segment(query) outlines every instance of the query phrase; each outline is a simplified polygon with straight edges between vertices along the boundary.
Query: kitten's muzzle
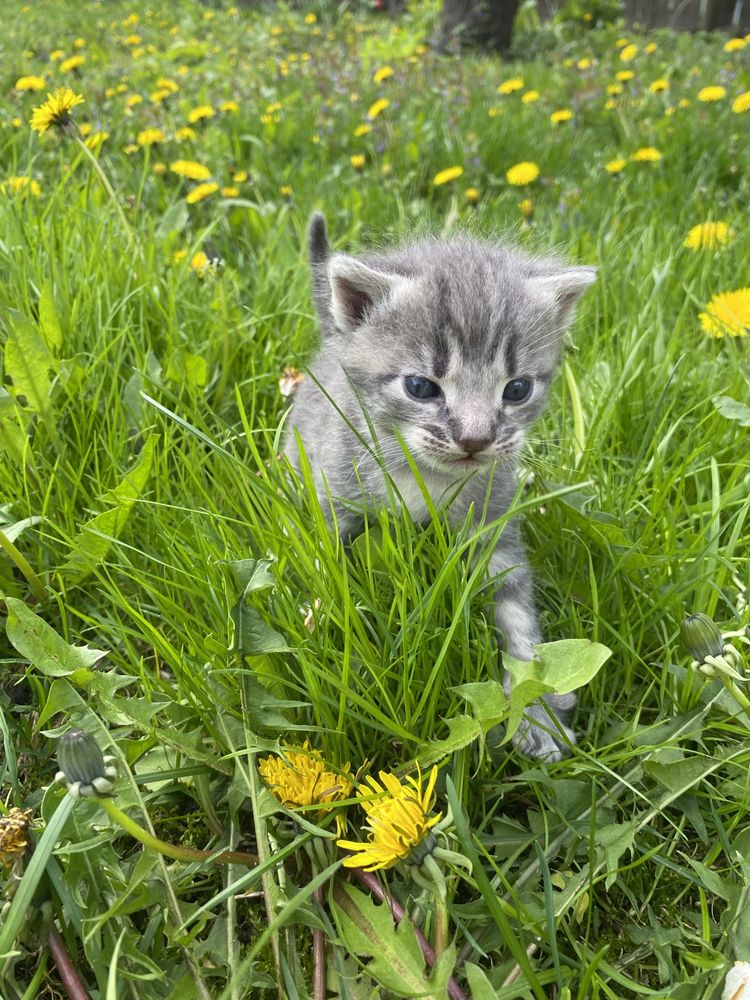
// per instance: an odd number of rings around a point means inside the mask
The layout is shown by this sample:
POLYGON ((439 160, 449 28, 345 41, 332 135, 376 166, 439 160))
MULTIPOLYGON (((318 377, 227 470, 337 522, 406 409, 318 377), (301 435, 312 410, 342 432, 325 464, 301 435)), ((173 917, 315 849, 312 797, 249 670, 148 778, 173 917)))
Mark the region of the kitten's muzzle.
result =
POLYGON ((454 437, 455 444, 465 452, 467 456, 473 456, 485 449, 494 442, 494 436, 487 436, 485 437, 454 437))

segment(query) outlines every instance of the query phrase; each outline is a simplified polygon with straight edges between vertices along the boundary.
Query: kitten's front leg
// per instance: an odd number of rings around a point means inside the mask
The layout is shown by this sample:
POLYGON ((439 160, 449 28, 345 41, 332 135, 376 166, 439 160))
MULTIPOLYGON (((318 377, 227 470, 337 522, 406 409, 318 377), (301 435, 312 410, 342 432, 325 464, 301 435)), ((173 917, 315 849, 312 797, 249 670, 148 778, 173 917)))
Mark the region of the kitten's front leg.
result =
MULTIPOLYGON (((531 574, 525 562, 525 553, 517 537, 502 540, 489 562, 492 575, 508 571, 500 586, 495 598, 495 621, 504 638, 504 647, 515 659, 530 660, 534 658, 534 645, 542 641, 535 609, 531 574)), ((525 708, 524 719, 513 737, 512 742, 524 754, 549 761, 561 760, 568 748, 557 728, 558 723, 571 743, 576 743, 575 734, 566 724, 576 703, 576 695, 570 693, 565 695, 549 694, 525 708)), ((503 681, 507 695, 510 691, 512 679, 506 670, 503 681)))

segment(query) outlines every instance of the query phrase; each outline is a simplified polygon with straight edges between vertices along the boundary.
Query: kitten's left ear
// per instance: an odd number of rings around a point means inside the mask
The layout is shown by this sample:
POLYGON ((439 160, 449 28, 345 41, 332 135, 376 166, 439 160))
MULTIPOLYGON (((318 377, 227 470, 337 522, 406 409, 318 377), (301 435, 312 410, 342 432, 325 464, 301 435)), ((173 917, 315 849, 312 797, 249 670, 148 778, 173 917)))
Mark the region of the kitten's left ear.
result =
POLYGON ((573 309, 578 299, 595 280, 597 272, 596 268, 591 266, 580 266, 566 269, 550 275, 533 276, 527 280, 527 289, 543 310, 560 325, 568 322, 571 317, 573 309))

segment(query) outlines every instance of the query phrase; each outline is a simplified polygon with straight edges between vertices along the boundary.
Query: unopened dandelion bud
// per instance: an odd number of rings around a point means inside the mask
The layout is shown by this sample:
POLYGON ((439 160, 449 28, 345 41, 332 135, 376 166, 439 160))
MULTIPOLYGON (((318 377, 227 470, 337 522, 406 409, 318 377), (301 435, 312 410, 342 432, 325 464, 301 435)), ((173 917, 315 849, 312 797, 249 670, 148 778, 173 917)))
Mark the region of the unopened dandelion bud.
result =
POLYGON ((116 775, 116 769, 111 765, 113 758, 104 756, 94 737, 81 730, 75 729, 66 733, 60 740, 57 755, 61 770, 56 776, 56 780, 66 784, 71 795, 75 798, 109 794, 114 788, 112 780, 116 775))
POLYGON ((718 657, 723 654, 724 646, 722 635, 717 625, 706 615, 702 613, 698 613, 685 618, 680 627, 680 636, 683 647, 694 660, 701 664, 709 657, 718 657))

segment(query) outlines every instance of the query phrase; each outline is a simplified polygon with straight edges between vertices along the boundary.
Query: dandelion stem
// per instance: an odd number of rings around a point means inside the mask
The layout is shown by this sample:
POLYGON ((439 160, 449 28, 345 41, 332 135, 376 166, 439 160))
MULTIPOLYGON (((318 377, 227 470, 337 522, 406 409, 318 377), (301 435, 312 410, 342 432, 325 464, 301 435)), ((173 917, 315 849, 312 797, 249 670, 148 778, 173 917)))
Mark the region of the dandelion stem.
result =
MULTIPOLYGON (((313 928, 313 1000, 325 1000, 326 994, 326 939, 324 931, 320 928, 313 928)), ((321 886, 314 892, 314 898, 317 904, 322 907, 323 903, 323 891, 321 886)))
POLYGON ((575 450, 575 465, 579 464, 585 449, 586 437, 585 419, 580 395, 573 371, 566 360, 563 367, 565 381, 570 397, 573 414, 575 450))
POLYGON ((745 711, 750 711, 750 700, 739 689, 731 678, 722 675, 722 679, 726 688, 731 695, 745 711))
POLYGON ((109 197, 117 212, 122 226, 127 236, 129 244, 133 242, 134 238, 132 229, 126 218, 124 211, 110 182, 98 159, 77 134, 74 139, 84 154, 89 160, 98 176, 103 187, 109 197))
POLYGON ((69 1000, 90 1000, 90 996, 79 976, 69 956, 62 938, 55 927, 51 926, 48 931, 47 941, 52 957, 69 1000))
POLYGON ((249 866, 255 866, 259 860, 258 856, 250 853, 233 851, 223 851, 218 853, 173 845, 154 836, 133 820, 110 799, 98 797, 97 801, 114 822, 121 826, 125 831, 148 847, 167 857, 184 862, 209 861, 216 864, 243 864, 249 866))

